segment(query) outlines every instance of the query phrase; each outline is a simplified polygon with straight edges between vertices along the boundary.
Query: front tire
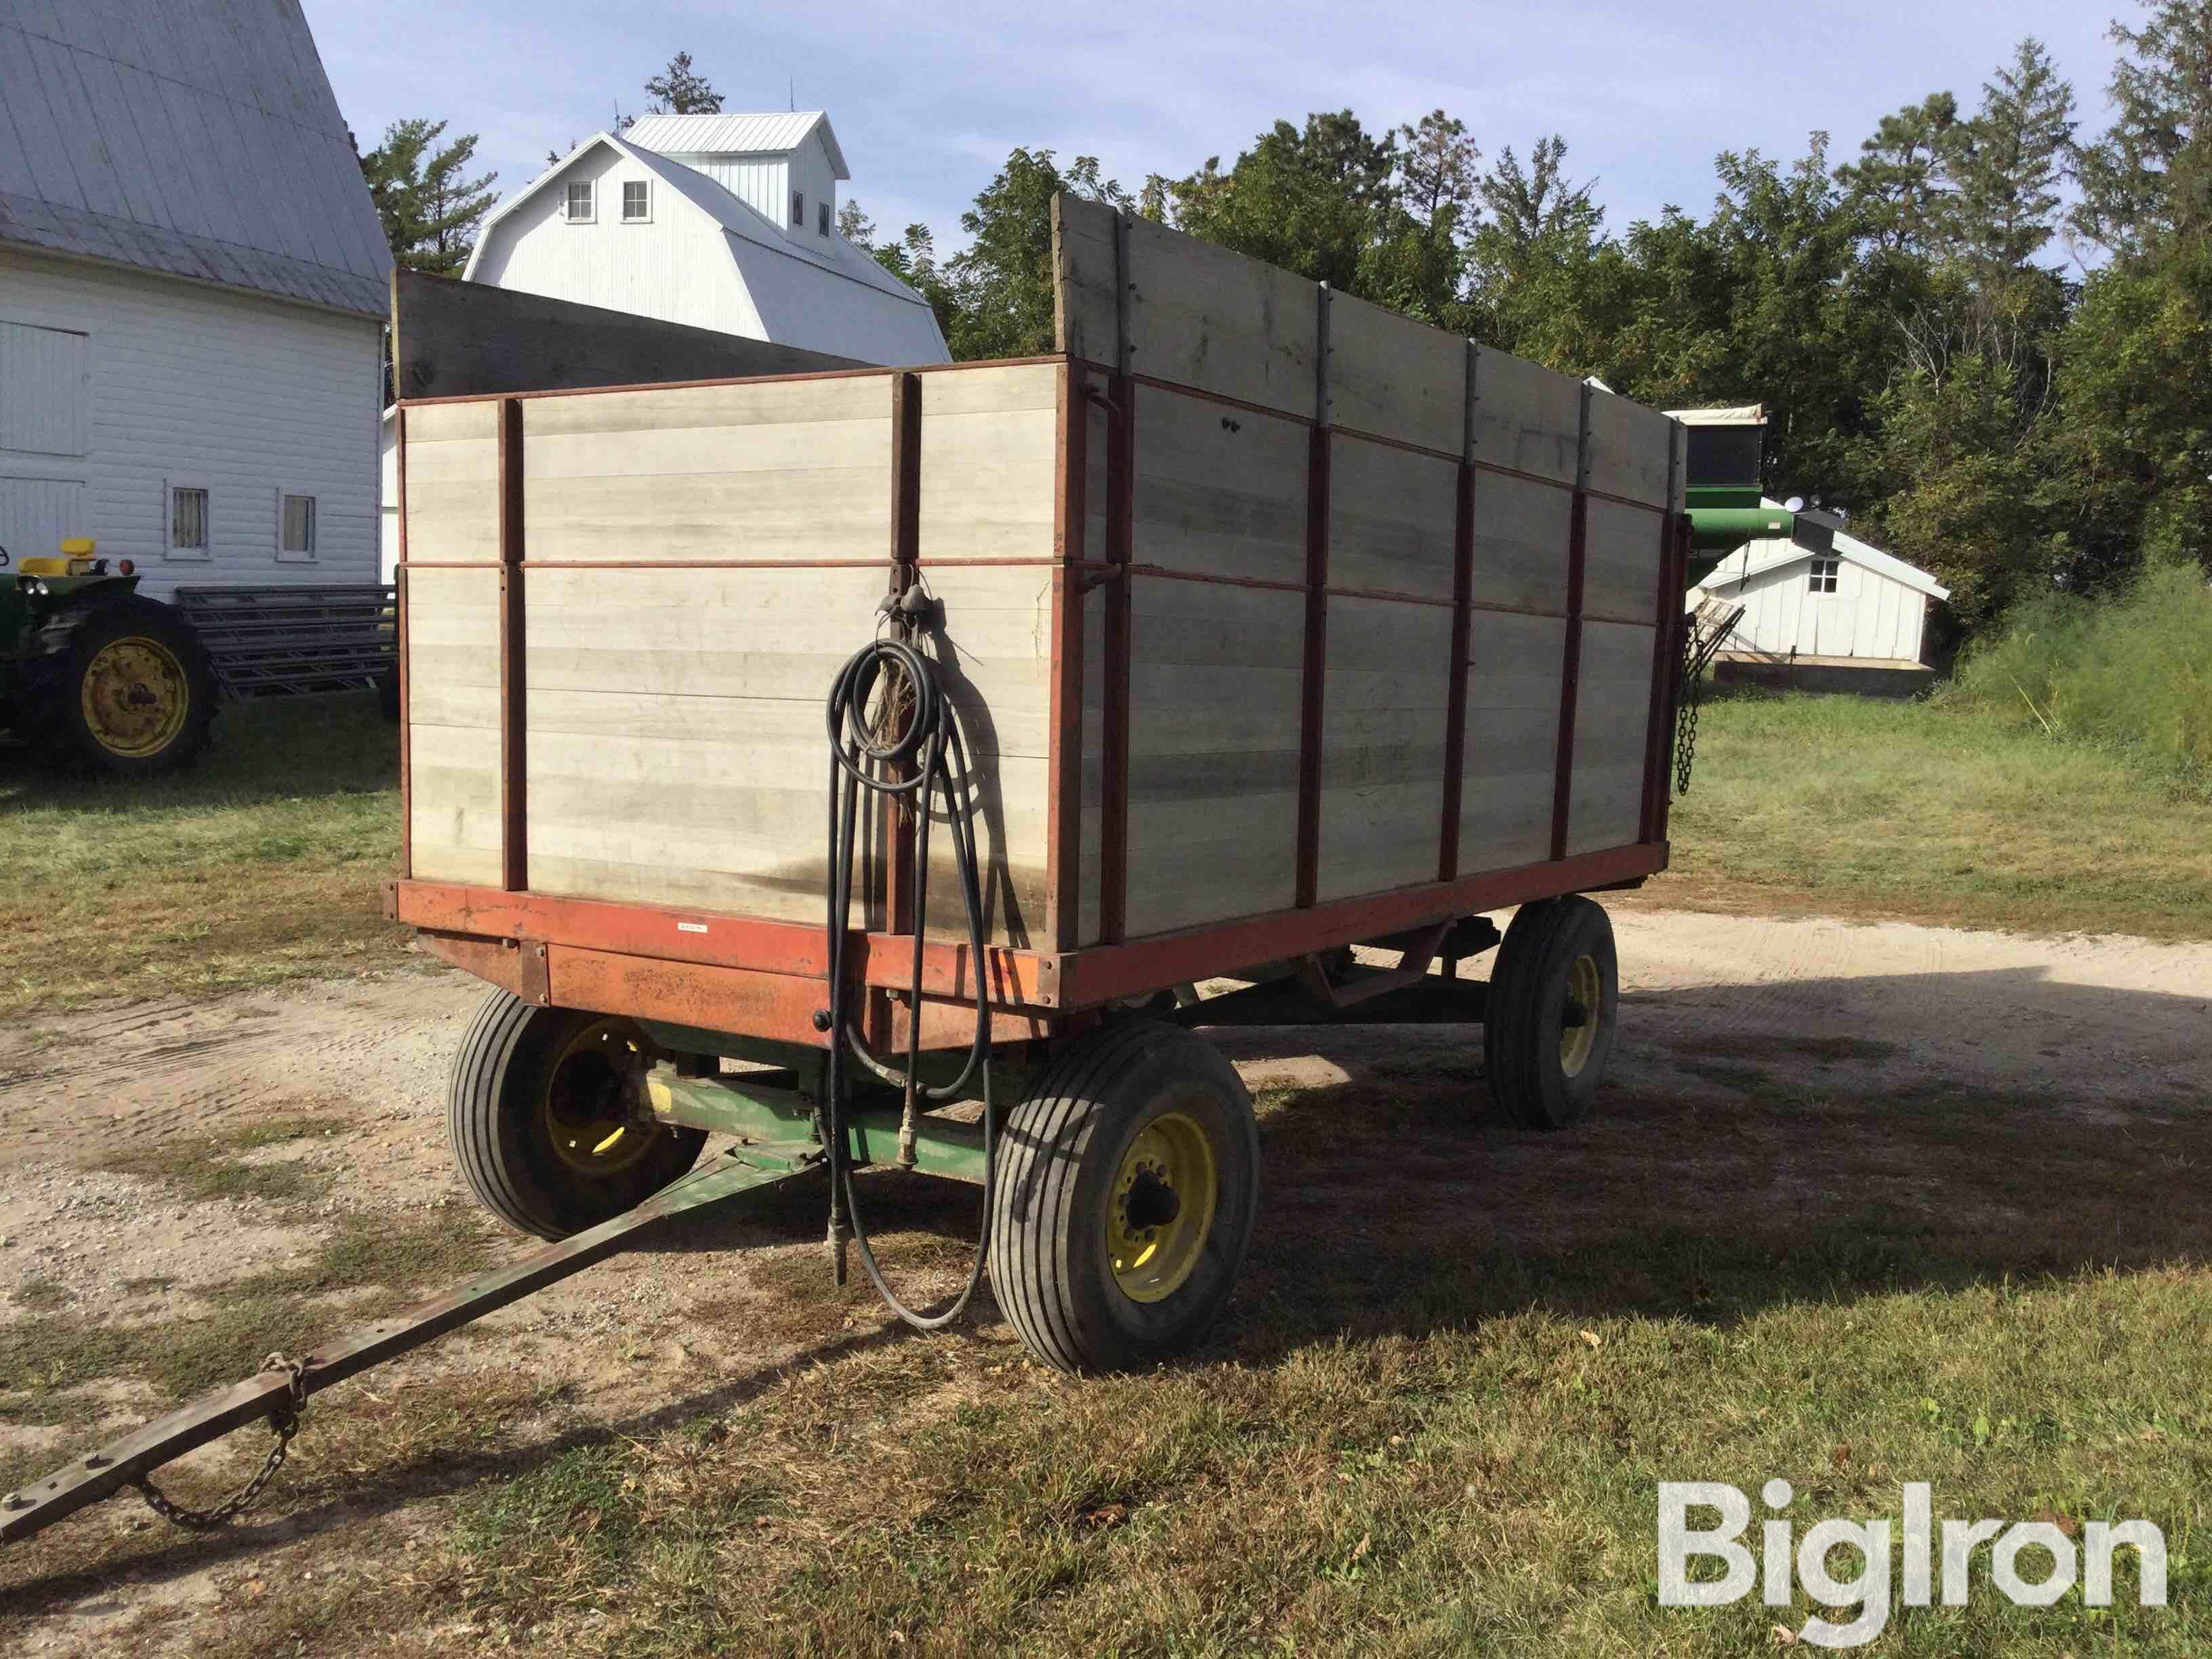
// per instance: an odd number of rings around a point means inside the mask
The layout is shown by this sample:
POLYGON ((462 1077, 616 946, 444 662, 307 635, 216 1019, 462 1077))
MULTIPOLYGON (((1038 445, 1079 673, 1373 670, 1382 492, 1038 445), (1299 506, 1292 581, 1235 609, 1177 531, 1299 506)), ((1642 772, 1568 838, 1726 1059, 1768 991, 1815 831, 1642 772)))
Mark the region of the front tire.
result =
POLYGON ((203 644, 192 629, 170 607, 133 594, 105 602, 94 599, 59 612, 40 628, 23 666, 27 692, 22 729, 49 763, 65 769, 131 779, 161 775, 191 764, 205 748, 216 705, 216 684, 203 644))
POLYGON ((1152 1019, 1128 1019, 1078 1040, 1047 1063, 1009 1115, 1002 1134, 990 1241, 990 1276, 998 1303, 1033 1352, 1066 1372, 1102 1372, 1140 1368, 1190 1347, 1212 1327, 1229 1297, 1249 1243, 1258 1205, 1259 1143, 1250 1097, 1231 1066, 1212 1047, 1180 1028, 1152 1019))
POLYGON ((504 990, 495 990, 479 1010, 454 1060, 448 1091, 449 1133, 459 1170, 480 1204, 510 1226, 549 1240, 563 1238, 619 1215, 670 1184, 693 1167, 706 1138, 703 1131, 633 1121, 622 1102, 623 1073, 644 1057, 643 1037, 628 1020, 528 1004, 504 990))
POLYGON ((1488 1091, 1498 1108, 1521 1127, 1550 1132, 1570 1127, 1586 1115, 1600 1087, 1614 1044, 1618 1018, 1618 962, 1609 920, 1601 905, 1575 894, 1521 906, 1498 950, 1485 1011, 1485 1067, 1488 1091))

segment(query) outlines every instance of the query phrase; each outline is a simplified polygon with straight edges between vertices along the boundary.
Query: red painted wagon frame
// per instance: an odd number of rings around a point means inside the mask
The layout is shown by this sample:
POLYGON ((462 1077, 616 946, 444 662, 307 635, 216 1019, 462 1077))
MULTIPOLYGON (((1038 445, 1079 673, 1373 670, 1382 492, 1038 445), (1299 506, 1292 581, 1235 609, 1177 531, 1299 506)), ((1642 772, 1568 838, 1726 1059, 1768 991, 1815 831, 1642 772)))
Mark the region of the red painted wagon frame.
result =
MULTIPOLYGON (((410 568, 495 568, 500 572, 500 750, 502 878, 500 886, 399 878, 386 888, 386 915, 418 930, 428 949, 526 1000, 808 1047, 827 1047, 817 1018, 827 1004, 825 928, 742 915, 535 893, 527 889, 526 653, 522 403, 535 398, 885 375, 892 380, 891 526, 886 576, 894 594, 930 566, 1045 564, 1054 569, 1049 720, 1055 738, 1046 831, 1051 866, 1042 947, 993 947, 980 970, 964 943, 927 944, 920 991, 926 1045, 965 1046, 979 994, 988 1000, 1000 1041, 1053 1036, 1102 1004, 1547 897, 1636 884, 1667 866, 1668 785, 1689 546, 1687 515, 1535 474, 1054 354, 1018 360, 401 401, 398 409, 403 823, 412 823, 406 639, 410 568), (1291 908, 1131 939, 1126 936, 1132 586, 1139 577, 1299 591, 1306 596, 1295 903, 1291 908), (1437 880, 1370 896, 1317 902, 1322 690, 1330 598, 1382 599, 1453 609, 1452 657, 1437 880), (1139 386, 1306 425, 1310 430, 1306 580, 1278 583, 1170 569, 1134 560, 1134 422, 1139 386), (977 368, 1045 364, 1060 368, 1054 550, 1049 559, 920 558, 921 375, 977 368), (1457 869, 1466 725, 1466 653, 1474 611, 1557 617, 1566 623, 1549 860, 1464 876, 1457 869), (1336 431, 1453 463, 1458 469, 1452 598, 1333 586, 1328 580, 1330 439, 1336 431), (1567 856, 1581 629, 1584 617, 1656 627, 1638 841, 1617 848, 1567 856), (499 559, 495 564, 410 563, 405 513, 408 410, 431 404, 488 402, 498 404, 499 559), (1470 597, 1477 484, 1488 471, 1573 491, 1563 611, 1483 604, 1470 597), (1659 547, 1653 615, 1643 618, 1584 611, 1583 572, 1588 501, 1595 497, 1653 514, 1659 547), (1080 814, 1062 808, 1080 798, 1086 590, 1103 586, 1099 943, 1077 945, 1080 814), (1107 422, 1107 558, 1085 557, 1089 421, 1096 409, 1107 422)), ((871 1030, 902 1042, 909 988, 912 924, 895 891, 884 895, 887 928, 854 933, 848 957, 868 988, 871 1030)), ((742 568, 745 561, 616 561, 601 568, 742 568)))

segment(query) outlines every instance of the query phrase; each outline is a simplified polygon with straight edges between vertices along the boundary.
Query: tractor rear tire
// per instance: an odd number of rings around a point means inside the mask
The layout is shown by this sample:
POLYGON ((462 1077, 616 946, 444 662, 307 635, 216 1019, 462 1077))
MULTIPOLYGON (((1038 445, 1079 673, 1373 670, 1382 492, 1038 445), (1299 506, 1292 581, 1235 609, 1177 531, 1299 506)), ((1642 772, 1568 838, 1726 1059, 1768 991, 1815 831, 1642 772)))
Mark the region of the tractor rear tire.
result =
POLYGON ((1523 904, 1516 913, 1497 952, 1485 1009, 1485 1071, 1488 1091, 1497 1107, 1518 1127, 1547 1132, 1568 1128, 1586 1115, 1601 1083, 1615 1040, 1618 1018, 1617 958, 1609 921, 1602 907, 1579 894, 1523 904))
POLYGON ((187 623, 170 607, 132 593, 110 600, 92 599, 64 609, 37 629, 23 663, 19 729, 47 763, 61 769, 130 779, 161 775, 192 763, 206 746, 216 708, 216 685, 204 647, 187 623))
POLYGON ((1043 1361, 1066 1372, 1098 1373, 1143 1367, 1190 1347, 1212 1326, 1230 1296, 1250 1241, 1258 1204, 1260 1150, 1250 1097, 1232 1066, 1211 1046, 1176 1025, 1137 1018, 1106 1027, 1075 1042, 1048 1061, 1009 1115, 1002 1134, 990 1230, 989 1272, 996 1301, 1028 1346, 1043 1361))
POLYGON ((677 1180, 695 1164, 707 1136, 700 1130, 629 1121, 621 1102, 622 1071, 641 1054, 642 1037, 627 1020, 526 1003, 505 990, 492 991, 464 1037, 448 1081, 448 1127, 458 1170, 480 1204, 510 1226, 549 1240, 562 1239, 621 1214, 677 1180))

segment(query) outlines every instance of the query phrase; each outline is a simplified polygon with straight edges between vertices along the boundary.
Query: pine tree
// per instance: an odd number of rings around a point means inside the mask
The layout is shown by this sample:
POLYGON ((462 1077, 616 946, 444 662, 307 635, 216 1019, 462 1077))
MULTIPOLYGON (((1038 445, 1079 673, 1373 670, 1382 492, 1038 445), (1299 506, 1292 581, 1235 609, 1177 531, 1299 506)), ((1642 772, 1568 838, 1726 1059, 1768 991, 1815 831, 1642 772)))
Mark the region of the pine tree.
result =
POLYGON ((386 129, 381 145, 361 158, 361 165, 396 263, 437 275, 455 276, 466 265, 478 227, 496 198, 490 189, 497 173, 466 177, 479 137, 471 132, 439 148, 447 123, 418 118, 395 122, 386 129))
POLYGON ((1959 230, 1966 250, 1987 278, 2023 269, 2056 230, 2059 190, 2073 147, 2075 97, 2070 85, 2058 76, 2043 44, 2029 36, 2020 42, 2011 64, 1984 85, 1983 100, 1950 164, 1957 185, 1956 206, 1959 230))
POLYGON ((723 109, 723 99, 702 74, 696 72, 689 52, 676 52, 662 73, 646 81, 643 90, 653 101, 649 112, 657 114, 720 113, 723 109))
POLYGON ((2128 53, 2116 66, 2108 92, 2118 116, 2100 142, 2082 151, 2078 171, 2084 197, 2069 220, 2073 228, 2093 242, 2119 252, 2135 252, 2153 242, 2201 237, 2212 232, 2212 0, 2163 0, 2144 27, 2135 30, 2116 22, 2108 37, 2128 53))
POLYGON ((1861 161, 1838 167, 1834 178, 1849 193, 1865 222, 1868 236, 1880 250, 1923 258, 1947 249, 1954 236, 1954 204, 1950 179, 1951 164, 1962 142, 1955 97, 1946 90, 1881 118, 1876 133, 1861 143, 1861 161))

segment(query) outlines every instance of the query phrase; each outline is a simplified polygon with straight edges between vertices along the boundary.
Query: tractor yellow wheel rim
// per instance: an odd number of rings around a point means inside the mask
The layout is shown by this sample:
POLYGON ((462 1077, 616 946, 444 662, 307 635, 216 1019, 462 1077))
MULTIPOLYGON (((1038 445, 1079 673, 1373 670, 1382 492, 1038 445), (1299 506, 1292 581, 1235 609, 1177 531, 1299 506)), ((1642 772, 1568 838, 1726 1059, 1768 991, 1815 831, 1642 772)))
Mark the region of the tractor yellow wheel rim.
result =
POLYGON ((1105 1224, 1107 1254, 1117 1287, 1134 1302, 1157 1303, 1170 1296, 1187 1281, 1199 1262, 1214 1218, 1218 1182, 1213 1148, 1201 1125, 1185 1113, 1170 1111, 1146 1124, 1125 1153, 1111 1190, 1105 1224))
POLYGON ((623 1100, 625 1078, 643 1059, 640 1037, 626 1020, 601 1018, 584 1025, 567 1043, 546 1074, 538 1109, 538 1126, 556 1159, 569 1170, 593 1179, 607 1179, 626 1171, 649 1152, 654 1127, 632 1120, 623 1100))
POLYGON ((100 647, 87 666, 80 688, 82 718, 94 739, 110 753, 125 757, 146 757, 158 754, 178 738, 189 719, 191 692, 183 662, 166 645, 148 636, 125 636, 100 647))
POLYGON ((1599 1033, 1603 988, 1598 963, 1593 956, 1586 954, 1577 957, 1570 969, 1559 1039, 1559 1055, 1563 1072, 1571 1078, 1579 1075, 1590 1059, 1599 1033))

